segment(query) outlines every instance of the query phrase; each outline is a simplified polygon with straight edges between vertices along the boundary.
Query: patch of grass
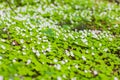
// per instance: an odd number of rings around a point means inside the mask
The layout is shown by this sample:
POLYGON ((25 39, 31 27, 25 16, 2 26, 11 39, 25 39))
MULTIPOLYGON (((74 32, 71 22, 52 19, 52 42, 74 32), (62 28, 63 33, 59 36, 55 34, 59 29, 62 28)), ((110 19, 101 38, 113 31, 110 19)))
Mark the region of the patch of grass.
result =
POLYGON ((25 2, 21 2, 21 6, 20 4, 15 2, 11 4, 16 4, 20 6, 14 7, 17 5, 12 5, 17 15, 7 6, 5 2, 0 2, 0 61, 0 77, 6 80, 10 79, 17 80, 23 79, 26 80, 30 79, 37 80, 44 80, 48 79, 51 80, 55 79, 60 80, 103 80, 103 79, 108 80, 116 80, 120 79, 120 38, 119 34, 120 34, 119 14, 120 8, 117 4, 104 1, 100 1, 100 2, 92 0, 63 0, 65 1, 57 0, 45 0, 47 1, 42 0, 39 2, 36 0, 31 0, 29 1, 25 0, 25 2))

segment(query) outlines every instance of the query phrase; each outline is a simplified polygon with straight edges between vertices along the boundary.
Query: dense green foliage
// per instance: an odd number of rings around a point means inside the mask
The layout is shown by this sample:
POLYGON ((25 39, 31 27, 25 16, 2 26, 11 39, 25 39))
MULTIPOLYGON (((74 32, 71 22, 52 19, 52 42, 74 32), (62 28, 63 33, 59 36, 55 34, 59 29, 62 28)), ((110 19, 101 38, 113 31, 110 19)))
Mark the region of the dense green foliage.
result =
POLYGON ((7 1, 2 0, 0 4, 0 78, 4 78, 6 80, 64 80, 120 80, 120 16, 119 11, 120 13, 120 7, 118 4, 106 1, 92 0, 34 0, 18 0, 9 0, 10 6, 7 1))

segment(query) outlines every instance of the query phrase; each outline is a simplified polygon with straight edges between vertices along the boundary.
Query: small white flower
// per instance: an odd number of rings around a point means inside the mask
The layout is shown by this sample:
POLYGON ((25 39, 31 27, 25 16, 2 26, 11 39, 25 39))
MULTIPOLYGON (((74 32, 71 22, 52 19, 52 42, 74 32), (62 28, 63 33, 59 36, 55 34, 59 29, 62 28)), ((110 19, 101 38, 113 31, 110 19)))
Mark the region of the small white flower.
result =
POLYGON ((5 80, 2 78, 4 77, 0 75, 0 80, 5 80))
POLYGON ((61 61, 62 64, 65 64, 65 61, 61 61))
POLYGON ((87 39, 82 39, 82 42, 85 43, 87 42, 87 39))
POLYGON ((93 72, 94 75, 97 75, 98 73, 95 69, 93 72))
POLYGON ((76 64, 75 67, 77 69, 80 67, 76 64))
POLYGON ((14 74, 14 76, 18 76, 18 74, 14 74))
POLYGON ((66 78, 66 76, 67 75, 63 74, 63 78, 66 78))
POLYGON ((6 26, 3 30, 4 32, 8 30, 7 29, 6 26))
POLYGON ((78 80, 76 79, 78 78, 75 77, 71 78, 71 80, 78 80))
POLYGON ((58 62, 58 60, 56 59, 52 60, 55 62, 58 62))
POLYGON ((108 50, 108 48, 105 48, 103 51, 107 52, 108 50))
POLYGON ((39 58, 40 54, 38 50, 36 50, 35 54, 36 52, 36 56, 38 56, 39 58))
POLYGON ((66 60, 65 58, 65 62, 68 62, 67 58, 66 60))
POLYGON ((83 71, 86 73, 89 71, 85 70, 83 71))
POLYGON ((26 55, 25 51, 24 53, 23 51, 23 55, 26 55))
POLYGON ((93 53, 92 51, 92 55, 95 55, 94 51, 93 53))
POLYGON ((71 50, 70 54, 73 58, 74 56, 74 55, 72 51, 71 50))
POLYGON ((34 49, 31 50, 35 53, 37 51, 34 49))
POLYGON ((118 80, 118 78, 116 77, 114 77, 114 80, 118 80))
POLYGON ((79 36, 83 39, 84 37, 84 35, 79 36))
POLYGON ((26 17, 22 17, 16 16, 15 19, 20 21, 25 20, 26 20, 26 17))
POLYGON ((93 34, 93 36, 91 37, 98 39, 98 38, 97 34, 93 34))
POLYGON ((112 41, 114 39, 110 38, 109 37, 109 41, 112 41))
POLYGON ((69 56, 70 56, 69 52, 67 51, 69 50, 65 50, 66 55, 69 56))
POLYGON ((13 59, 12 61, 13 63, 16 62, 16 59, 13 59))
POLYGON ((12 45, 16 45, 15 40, 14 42, 13 40, 12 45))
POLYGON ((2 43, 3 42, 7 41, 5 39, 1 39, 2 43))
POLYGON ((0 56, 0 59, 2 59, 2 56, 0 56))
POLYGON ((99 46, 101 47, 102 45, 100 42, 99 46))
POLYGON ((82 56, 82 58, 85 62, 86 59, 85 56, 82 56))
POLYGON ((24 43, 24 40, 22 39, 21 38, 20 43, 24 43))
POLYGON ((61 69, 61 65, 59 64, 55 64, 57 65, 54 65, 56 69, 60 70, 61 69))
POLYGON ((51 50, 51 48, 47 48, 46 51, 50 52, 51 50))
POLYGON ((92 51, 94 48, 95 47, 91 47, 92 51))
POLYGON ((37 42, 37 44, 40 44, 40 42, 37 42))
POLYGON ((43 40, 43 42, 48 42, 48 40, 43 40))
POLYGON ((47 39, 47 37, 45 36, 41 37, 44 39, 47 39))
POLYGON ((43 50, 45 47, 46 46, 42 46, 43 50))
POLYGON ((21 33, 22 36, 25 36, 25 34, 21 33))
POLYGON ((70 69, 70 66, 68 66, 68 69, 70 69))
POLYGON ((87 53, 90 51, 86 50, 86 54, 87 53))
POLYGON ((46 55, 46 51, 44 50, 42 50, 42 52, 45 56, 46 55))
POLYGON ((31 63, 31 61, 32 60, 28 59, 26 65, 27 63, 27 65, 31 63))
POLYGON ((1 45, 2 50, 3 49, 5 49, 7 48, 3 45, 1 45))
POLYGON ((59 76, 58 75, 57 80, 61 80, 63 79, 59 76))

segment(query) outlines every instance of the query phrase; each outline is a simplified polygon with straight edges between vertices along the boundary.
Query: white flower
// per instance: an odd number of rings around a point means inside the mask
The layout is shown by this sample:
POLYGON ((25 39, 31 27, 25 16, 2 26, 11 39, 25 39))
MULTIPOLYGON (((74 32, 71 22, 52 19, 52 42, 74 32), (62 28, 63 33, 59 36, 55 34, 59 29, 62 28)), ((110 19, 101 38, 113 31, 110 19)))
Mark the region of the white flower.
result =
POLYGON ((38 44, 40 44, 39 40, 37 43, 38 44))
POLYGON ((67 75, 63 74, 63 78, 66 78, 66 76, 67 75))
POLYGON ((103 51, 107 52, 108 50, 108 48, 105 48, 103 51))
POLYGON ((26 55, 25 51, 24 53, 23 51, 23 55, 26 55))
POLYGON ((80 67, 76 64, 75 67, 77 69, 80 67))
POLYGON ((84 37, 84 35, 79 36, 83 39, 84 37))
POLYGON ((86 43, 87 41, 87 39, 82 39, 83 43, 86 43))
POLYGON ((65 50, 66 55, 69 56, 70 56, 69 52, 67 51, 69 50, 65 50))
POLYGON ((92 51, 92 55, 95 55, 94 51, 93 53, 92 51))
POLYGON ((55 68, 59 70, 61 69, 61 65, 59 64, 57 64, 53 66, 55 67, 55 68))
POLYGON ((0 75, 0 80, 5 80, 2 78, 4 77, 0 75))
POLYGON ((35 53, 36 51, 33 47, 32 51, 35 53))
POLYGON ((99 46, 101 47, 102 45, 100 42, 99 46))
POLYGON ((85 56, 82 56, 82 58, 85 62, 86 59, 85 56))
POLYGON ((1 45, 2 50, 3 49, 5 49, 7 48, 3 45, 1 45))
POLYGON ((38 50, 36 50, 35 54, 36 52, 36 56, 38 56, 39 58, 40 54, 38 50))
POLYGON ((14 74, 14 76, 18 76, 18 74, 14 74))
POLYGON ((2 43, 3 42, 7 41, 5 39, 1 39, 2 43))
POLYGON ((62 64, 65 64, 65 61, 61 61, 62 64))
POLYGON ((46 47, 42 46, 43 49, 46 47))
POLYGON ((0 56, 0 59, 2 59, 2 56, 0 56))
POLYGON ((46 49, 46 51, 50 52, 51 50, 50 46, 49 48, 46 49))
POLYGON ((58 60, 56 59, 52 60, 55 62, 58 62, 58 60))
POLYGON ((41 37, 44 39, 47 39, 47 37, 45 36, 41 37))
POLYGON ((5 16, 5 12, 2 10, 0 10, 0 15, 1 17, 5 16))
POLYGON ((25 34, 21 33, 22 36, 25 36, 25 34))
POLYGON ((89 71, 85 70, 83 71, 86 73, 89 71))
POLYGON ((25 44, 24 46, 23 44, 23 48, 26 48, 25 44))
POLYGON ((63 79, 59 76, 58 75, 57 80, 61 80, 63 79))
POLYGON ((91 37, 98 39, 98 38, 97 34, 93 34, 93 36, 91 37))
POLYGON ((114 77, 114 80, 118 80, 118 78, 116 77, 114 77))
POLYGON ((120 46, 117 48, 120 49, 120 46))
POLYGON ((109 38, 109 41, 112 41, 113 39, 114 38, 109 38))
POLYGON ((14 42, 13 40, 12 45, 16 45, 15 40, 14 42))
POLYGON ((32 60, 28 59, 26 65, 27 63, 27 65, 31 63, 31 61, 32 60))
POLYGON ((71 80, 78 80, 76 79, 78 78, 75 77, 71 78, 71 80))
POLYGON ((94 48, 95 47, 91 47, 92 51, 94 48))
POLYGON ((16 62, 16 59, 13 59, 12 61, 13 63, 16 62))
POLYGON ((86 50, 86 54, 87 53, 90 51, 86 50))
POLYGON ((68 66, 68 69, 70 69, 70 66, 68 66))
POLYGON ((22 43, 24 43, 24 40, 22 39, 19 41, 22 43))
POLYGON ((48 40, 43 40, 43 42, 48 42, 48 40))
POLYGON ((66 60, 65 58, 65 62, 68 62, 67 58, 66 60))
POLYGON ((73 58, 74 56, 74 55, 72 51, 71 50, 70 54, 73 58))
POLYGON ((20 21, 25 20, 26 20, 26 17, 24 17, 16 16, 15 19, 20 21))
POLYGON ((94 75, 97 75, 98 73, 95 69, 93 72, 94 75))

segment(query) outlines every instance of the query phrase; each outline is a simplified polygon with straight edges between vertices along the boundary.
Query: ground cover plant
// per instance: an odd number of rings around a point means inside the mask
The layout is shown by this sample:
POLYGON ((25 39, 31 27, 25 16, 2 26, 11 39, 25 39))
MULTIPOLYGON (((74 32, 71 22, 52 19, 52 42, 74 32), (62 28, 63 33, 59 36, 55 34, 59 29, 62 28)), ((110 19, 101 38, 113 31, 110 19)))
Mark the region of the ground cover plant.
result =
POLYGON ((47 80, 45 79, 52 80, 120 80, 120 16, 119 11, 120 13, 120 7, 118 3, 101 0, 43 0, 19 0, 19 2, 16 0, 7 0, 10 2, 2 1, 0 3, 0 79, 3 80, 47 80))

